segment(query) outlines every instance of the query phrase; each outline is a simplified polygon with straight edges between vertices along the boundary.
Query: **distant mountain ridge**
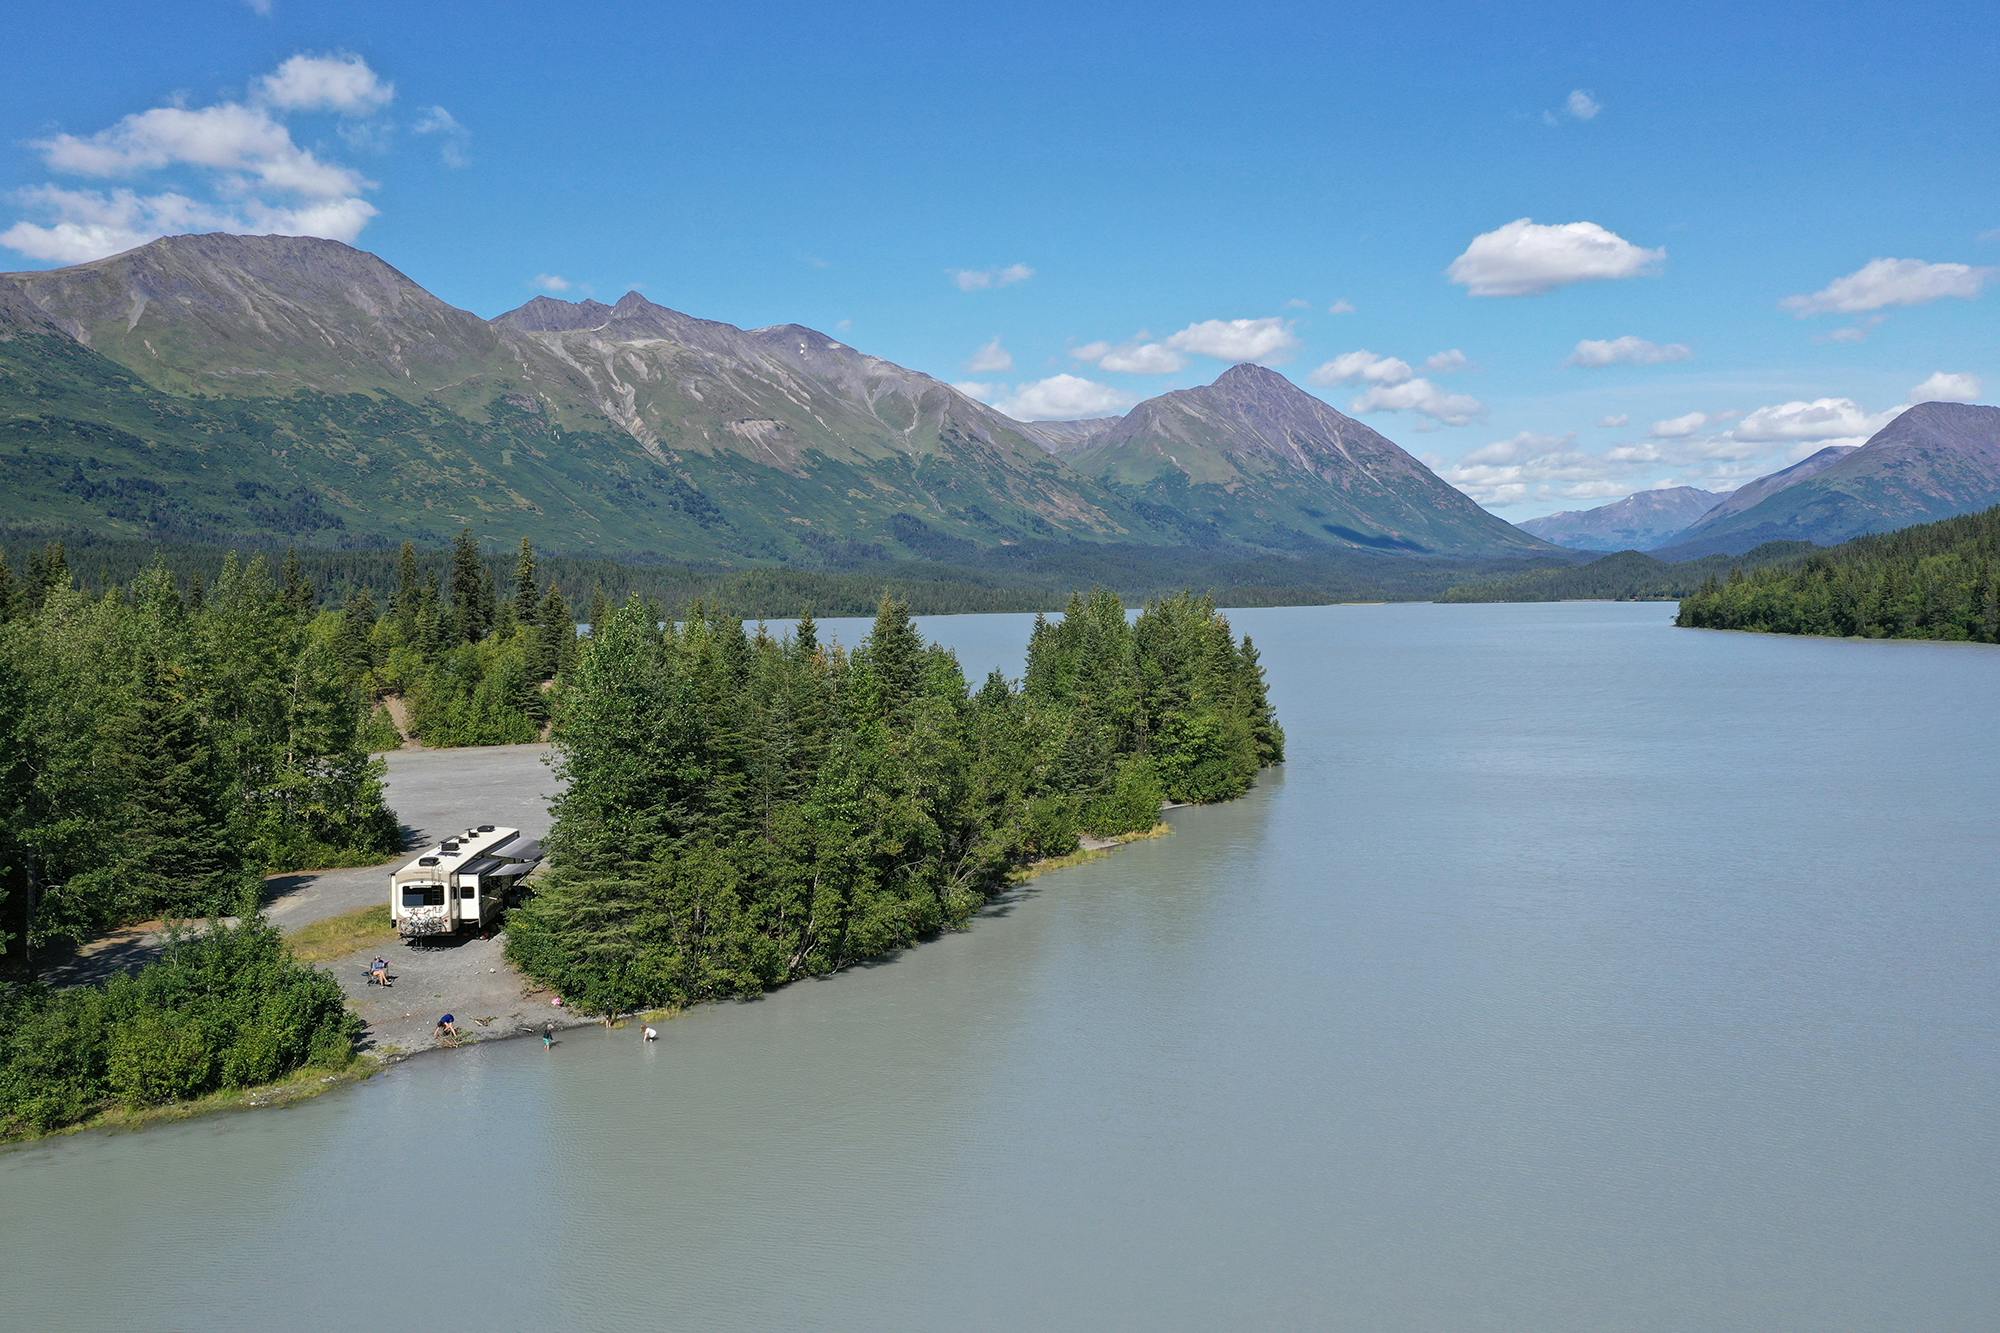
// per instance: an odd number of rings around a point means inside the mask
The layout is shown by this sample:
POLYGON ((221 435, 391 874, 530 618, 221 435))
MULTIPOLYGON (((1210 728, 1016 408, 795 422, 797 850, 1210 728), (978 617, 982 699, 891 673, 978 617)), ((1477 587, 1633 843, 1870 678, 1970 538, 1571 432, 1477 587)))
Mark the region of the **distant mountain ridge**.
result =
POLYGON ((1824 545, 1981 510, 2000 502, 2000 407, 1928 401, 1903 411, 1861 446, 1827 457, 1827 450, 1756 484, 1782 482, 1704 519, 1660 551, 1666 558, 1683 559, 1714 553, 1738 553, 1769 542, 1805 540, 1824 545))
POLYGON ((1193 543, 1278 552, 1329 548, 1488 557, 1544 552, 1542 544, 1481 510, 1396 446, 1265 369, 1238 366, 1212 385, 1153 400, 1121 420, 1039 427, 1017 422, 937 381, 795 324, 748 330, 683 314, 631 292, 614 304, 540 297, 489 321, 441 301, 375 255, 310 237, 176 236, 73 268, 0 275, 0 518, 183 538, 255 533, 323 544, 436 538, 466 522, 497 542, 528 535, 555 549, 754 561, 859 546, 890 554, 1059 541, 1169 547, 1193 543))
POLYGON ((1683 486, 1639 492, 1613 503, 1586 510, 1561 512, 1519 523, 1523 530, 1565 548, 1606 553, 1630 550, 1645 551, 1679 534, 1722 500, 1723 495, 1693 487, 1683 486))

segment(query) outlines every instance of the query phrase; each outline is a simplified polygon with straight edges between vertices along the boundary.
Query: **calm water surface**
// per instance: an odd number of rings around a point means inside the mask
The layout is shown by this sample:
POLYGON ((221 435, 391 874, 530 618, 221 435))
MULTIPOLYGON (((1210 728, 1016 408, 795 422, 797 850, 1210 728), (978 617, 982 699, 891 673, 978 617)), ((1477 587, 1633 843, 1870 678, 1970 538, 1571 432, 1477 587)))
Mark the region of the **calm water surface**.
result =
MULTIPOLYGON (((1676 632, 1660 605, 1270 609, 1233 615, 1261 646, 1294 757, 1246 801, 1175 815, 1176 835, 1040 881, 963 932, 878 966, 670 1022, 651 1050, 629 1033, 573 1033, 552 1052, 518 1041, 417 1061, 304 1107, 60 1141, 0 1156, 0 1323, 13 1328, 1217 1327, 1968 1328, 2000 1321, 2000 650, 1676 632)), ((1020 664, 1026 617, 931 619, 973 673, 1020 664)))

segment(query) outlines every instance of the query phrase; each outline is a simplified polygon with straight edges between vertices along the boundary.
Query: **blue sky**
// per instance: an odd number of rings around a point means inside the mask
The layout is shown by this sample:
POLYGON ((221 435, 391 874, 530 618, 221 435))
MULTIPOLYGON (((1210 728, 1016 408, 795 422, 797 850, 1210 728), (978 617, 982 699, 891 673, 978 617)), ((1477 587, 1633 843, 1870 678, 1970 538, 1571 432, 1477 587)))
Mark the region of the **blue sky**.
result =
POLYGON ((611 300, 634 286, 662 304, 748 326, 796 320, 955 383, 1019 414, 1094 414, 1212 377, 1238 357, 1266 362, 1397 440, 1497 512, 1516 519, 1668 483, 1728 488, 1832 441, 1856 442, 1914 396, 2000 398, 2000 12, 1987 5, 1848 6, 1807 17, 1775 7, 1691 5, 1627 14, 1614 6, 1038 5, 544 5, 186 1, 180 4, 26 4, 9 16, 16 60, 0 93, 0 265, 37 268, 111 252, 164 230, 299 230, 353 240, 451 302, 490 316, 545 290, 611 300))

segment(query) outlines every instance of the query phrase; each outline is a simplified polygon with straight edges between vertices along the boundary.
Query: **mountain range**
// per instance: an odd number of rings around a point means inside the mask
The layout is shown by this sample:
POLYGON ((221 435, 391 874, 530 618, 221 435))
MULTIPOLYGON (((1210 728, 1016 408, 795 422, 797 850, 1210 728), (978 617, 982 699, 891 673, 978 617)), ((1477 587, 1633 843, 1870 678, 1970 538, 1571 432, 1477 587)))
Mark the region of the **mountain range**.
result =
POLYGON ((2000 407, 1930 401, 1905 409, 1861 446, 1831 446, 1720 497, 1685 486, 1644 492, 1596 509, 1555 514, 1521 523, 1522 529, 1563 547, 1591 551, 1640 550, 1670 561, 1740 554, 1772 542, 1808 542, 1823 546, 2000 505, 2000 407))
POLYGON ((1567 549, 1602 552, 1648 550, 1680 534, 1726 498, 1722 494, 1685 486, 1639 492, 1613 503, 1582 511, 1564 511, 1520 523, 1522 530, 1567 549))
POLYGON ((1023 424, 935 380, 796 324, 749 330, 676 312, 632 292, 613 304, 540 298, 490 320, 446 304, 377 257, 336 242, 302 237, 172 236, 94 263, 0 278, 0 520, 178 538, 277 537, 321 545, 440 540, 467 523, 495 544, 529 536, 552 550, 741 561, 858 549, 893 555, 1059 542, 1280 552, 1349 551, 1471 558, 1547 555, 1551 548, 1477 506, 1396 445, 1261 366, 1235 366, 1211 385, 1169 393, 1105 422, 1023 424))

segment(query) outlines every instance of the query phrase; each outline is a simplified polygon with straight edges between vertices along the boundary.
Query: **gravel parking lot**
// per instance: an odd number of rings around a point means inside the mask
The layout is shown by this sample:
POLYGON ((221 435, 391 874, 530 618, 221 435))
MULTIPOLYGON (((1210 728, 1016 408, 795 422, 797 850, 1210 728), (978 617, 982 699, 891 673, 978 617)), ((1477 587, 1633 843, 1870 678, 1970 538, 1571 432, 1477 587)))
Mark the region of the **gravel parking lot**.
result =
MULTIPOLYGON (((532 744, 440 750, 402 750, 387 754, 386 800, 403 825, 406 848, 413 850, 477 823, 519 827, 529 838, 545 837, 550 825, 548 802, 559 786, 546 761, 550 746, 532 744)), ((267 880, 266 916, 281 929, 290 931, 312 922, 386 901, 388 875, 404 858, 380 866, 294 873, 267 880)))

